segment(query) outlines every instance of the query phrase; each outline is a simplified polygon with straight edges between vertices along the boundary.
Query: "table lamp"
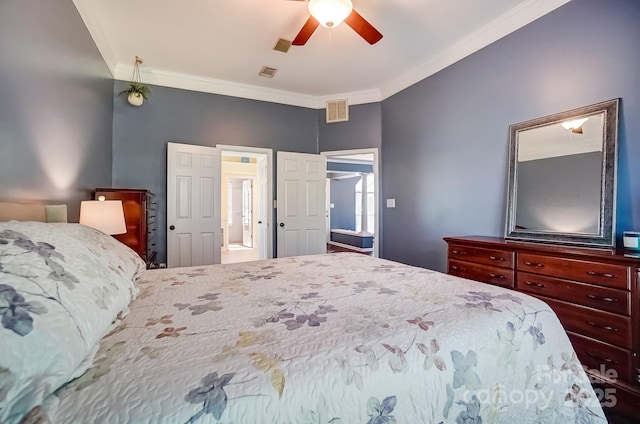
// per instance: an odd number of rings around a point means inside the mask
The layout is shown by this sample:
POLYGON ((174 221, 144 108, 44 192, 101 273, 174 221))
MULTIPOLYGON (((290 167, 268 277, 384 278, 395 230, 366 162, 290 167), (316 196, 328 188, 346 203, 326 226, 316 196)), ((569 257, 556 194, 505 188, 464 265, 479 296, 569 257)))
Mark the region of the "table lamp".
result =
POLYGON ((123 206, 121 200, 105 200, 105 196, 99 196, 98 200, 82 201, 80 209, 80 216, 79 223, 94 228, 106 234, 111 235, 123 234, 127 232, 124 216, 123 206))

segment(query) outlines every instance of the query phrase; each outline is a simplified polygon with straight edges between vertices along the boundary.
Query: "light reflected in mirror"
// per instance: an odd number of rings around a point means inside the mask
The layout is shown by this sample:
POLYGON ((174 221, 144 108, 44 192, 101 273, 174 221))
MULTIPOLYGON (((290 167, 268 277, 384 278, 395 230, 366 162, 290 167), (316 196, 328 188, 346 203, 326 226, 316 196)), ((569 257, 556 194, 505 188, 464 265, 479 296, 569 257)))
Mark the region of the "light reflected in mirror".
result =
POLYGON ((598 104, 511 126, 511 144, 506 237, 576 244, 612 246, 614 241, 613 233, 615 188, 615 147, 617 128, 617 100, 598 104))

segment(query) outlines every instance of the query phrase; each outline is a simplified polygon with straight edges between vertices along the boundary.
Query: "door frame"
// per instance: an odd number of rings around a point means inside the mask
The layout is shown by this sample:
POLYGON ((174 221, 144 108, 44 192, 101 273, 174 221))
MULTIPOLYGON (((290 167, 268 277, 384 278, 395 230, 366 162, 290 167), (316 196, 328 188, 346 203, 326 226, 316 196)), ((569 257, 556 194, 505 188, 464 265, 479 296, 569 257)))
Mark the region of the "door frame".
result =
MULTIPOLYGON (((266 258, 269 259, 273 258, 273 239, 274 227, 273 223, 274 215, 274 194, 273 190, 274 182, 273 150, 268 148, 264 148, 245 146, 241 146, 218 144, 216 146, 220 152, 220 161, 224 152, 242 152, 242 153, 266 155, 267 165, 267 198, 265 199, 260 198, 260 202, 263 202, 268 212, 266 225, 267 227, 266 258)), ((256 244, 255 236, 254 238, 254 244, 256 244)), ((254 228, 254 235, 256 232, 254 228)))
MULTIPOLYGON (((329 157, 338 156, 344 156, 362 154, 373 154, 374 191, 375 189, 374 198, 374 226, 375 230, 374 237, 374 249, 373 253, 374 257, 379 257, 379 252, 381 251, 380 240, 381 240, 380 233, 380 177, 379 154, 379 148, 364 148, 360 149, 356 149, 333 151, 324 151, 319 153, 325 157, 325 163, 329 157)), ((331 212, 329 208, 329 217, 331 212)))

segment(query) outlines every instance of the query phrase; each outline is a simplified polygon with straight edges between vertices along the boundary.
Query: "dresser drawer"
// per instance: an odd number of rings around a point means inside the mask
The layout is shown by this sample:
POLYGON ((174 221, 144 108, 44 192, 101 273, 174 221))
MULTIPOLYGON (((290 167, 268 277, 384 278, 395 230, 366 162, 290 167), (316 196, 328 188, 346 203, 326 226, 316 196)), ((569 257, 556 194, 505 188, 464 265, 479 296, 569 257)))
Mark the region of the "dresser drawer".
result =
POLYGON ((509 288, 514 288, 514 271, 509 269, 463 261, 449 259, 448 273, 460 277, 501 286, 509 288))
POLYGON ((505 268, 514 269, 514 258, 515 254, 512 252, 459 245, 450 245, 448 249, 448 258, 453 259, 460 260, 505 268))
POLYGON ((631 294, 627 291, 571 281, 547 276, 518 271, 516 277, 516 287, 522 291, 579 304, 614 313, 631 316, 631 294))
POLYGON ((631 382, 633 374, 632 361, 633 357, 630 350, 623 349, 585 337, 571 332, 567 332, 580 362, 588 368, 593 369, 606 376, 631 382), (611 370, 615 370, 618 375, 611 375, 611 370))
POLYGON ((603 286, 626 290, 630 290, 630 267, 622 265, 599 263, 534 254, 518 253, 517 267, 518 271, 522 271, 553 276, 566 279, 596 284, 603 286))
POLYGON ((628 317, 597 310, 590 308, 552 299, 542 296, 535 295, 549 304, 560 320, 565 330, 586 336, 627 349, 631 349, 632 345, 631 334, 631 319, 628 317))

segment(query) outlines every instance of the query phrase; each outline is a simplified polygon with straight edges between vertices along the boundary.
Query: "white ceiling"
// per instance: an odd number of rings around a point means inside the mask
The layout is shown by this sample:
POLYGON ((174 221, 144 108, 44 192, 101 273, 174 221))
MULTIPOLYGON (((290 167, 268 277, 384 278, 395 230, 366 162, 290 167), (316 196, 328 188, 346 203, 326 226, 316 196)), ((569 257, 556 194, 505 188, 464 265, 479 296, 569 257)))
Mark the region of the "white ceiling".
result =
POLYGON ((146 83, 324 109, 326 99, 348 98, 350 104, 380 101, 474 52, 571 0, 353 0, 354 8, 385 36, 372 47, 344 23, 333 29, 319 27, 305 46, 292 46, 287 54, 272 50, 279 37, 292 41, 308 17, 307 3, 282 0, 73 0, 115 79, 130 80, 136 54, 145 60, 141 67, 142 81, 146 83), (273 79, 257 76, 263 65, 279 69, 273 79))

